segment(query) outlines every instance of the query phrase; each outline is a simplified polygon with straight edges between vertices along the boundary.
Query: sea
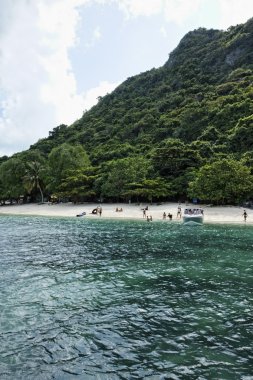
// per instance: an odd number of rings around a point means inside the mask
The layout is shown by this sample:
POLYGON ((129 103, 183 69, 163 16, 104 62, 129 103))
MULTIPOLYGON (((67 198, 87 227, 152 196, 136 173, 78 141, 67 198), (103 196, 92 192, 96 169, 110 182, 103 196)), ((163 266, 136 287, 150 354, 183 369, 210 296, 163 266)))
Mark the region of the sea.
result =
POLYGON ((143 379, 152 380, 206 380, 253 380, 253 226, 243 225, 204 224, 200 226, 185 226, 180 223, 165 221, 120 220, 23 216, 0 216, 0 380, 72 380, 76 379, 93 380, 143 379))

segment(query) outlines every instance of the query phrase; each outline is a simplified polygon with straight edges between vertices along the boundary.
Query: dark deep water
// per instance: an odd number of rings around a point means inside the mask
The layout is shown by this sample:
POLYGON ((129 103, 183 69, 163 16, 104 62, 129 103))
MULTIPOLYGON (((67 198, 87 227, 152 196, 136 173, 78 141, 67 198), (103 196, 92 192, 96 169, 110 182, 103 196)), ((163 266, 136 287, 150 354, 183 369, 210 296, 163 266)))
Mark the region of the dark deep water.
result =
POLYGON ((0 264, 1 268, 0 291, 0 380, 69 379, 190 379, 253 380, 253 226, 207 225, 196 227, 187 227, 167 222, 120 221, 55 218, 1 216, 0 221, 0 264))

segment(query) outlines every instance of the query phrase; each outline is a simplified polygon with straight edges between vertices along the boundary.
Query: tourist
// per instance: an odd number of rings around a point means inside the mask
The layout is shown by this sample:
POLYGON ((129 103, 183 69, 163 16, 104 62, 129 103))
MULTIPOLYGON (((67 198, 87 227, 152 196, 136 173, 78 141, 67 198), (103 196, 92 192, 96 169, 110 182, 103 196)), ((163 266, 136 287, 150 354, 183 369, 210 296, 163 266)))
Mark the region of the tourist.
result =
POLYGON ((243 213, 244 214, 242 214, 244 218, 245 223, 248 215, 245 209, 243 213))
POLYGON ((172 214, 170 212, 168 215, 170 222, 172 219, 172 214))
POLYGON ((166 213, 164 211, 163 215, 163 219, 166 219, 166 213))

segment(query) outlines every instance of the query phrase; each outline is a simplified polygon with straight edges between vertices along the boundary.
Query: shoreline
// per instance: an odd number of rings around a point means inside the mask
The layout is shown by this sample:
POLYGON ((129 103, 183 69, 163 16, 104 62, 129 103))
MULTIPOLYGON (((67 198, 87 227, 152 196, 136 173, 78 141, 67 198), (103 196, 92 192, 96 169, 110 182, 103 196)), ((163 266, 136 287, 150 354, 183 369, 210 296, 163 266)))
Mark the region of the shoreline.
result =
MULTIPOLYGON (((70 217, 75 217, 82 212, 86 212, 86 215, 81 218, 92 218, 122 220, 146 220, 141 209, 146 208, 147 204, 137 204, 109 203, 102 204, 88 203, 77 204, 69 203, 50 204, 52 203, 35 204, 7 205, 0 206, 0 216, 6 215, 29 216, 70 217), (98 206, 102 206, 102 216, 94 215, 90 212, 98 206), (124 211, 116 212, 116 208, 121 208, 124 211)), ((204 223, 233 224, 246 224, 253 225, 253 210, 249 209, 245 209, 248 215, 246 223, 243 218, 243 214, 244 208, 239 206, 211 206, 200 205, 204 210, 204 223)), ((146 216, 152 216, 153 221, 160 221, 172 223, 175 222, 181 222, 182 219, 177 218, 177 211, 178 203, 169 203, 156 204, 148 205, 148 209, 146 212, 146 216), (170 213, 174 216, 171 222, 168 217, 164 221, 163 216, 163 212, 170 213)), ((183 202, 181 205, 183 211, 186 206, 183 202)))

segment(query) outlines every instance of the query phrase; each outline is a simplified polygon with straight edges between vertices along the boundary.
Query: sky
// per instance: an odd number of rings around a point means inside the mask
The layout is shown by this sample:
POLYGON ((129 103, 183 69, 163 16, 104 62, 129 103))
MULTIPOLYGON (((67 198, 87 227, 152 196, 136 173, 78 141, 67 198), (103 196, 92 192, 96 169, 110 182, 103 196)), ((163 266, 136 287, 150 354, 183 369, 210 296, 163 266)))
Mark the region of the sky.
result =
POLYGON ((128 78, 151 69, 160 67, 168 60, 169 54, 175 48, 186 33, 200 27, 226 30, 230 26, 246 22, 253 14, 253 0, 247 0, 32 0, 0 0, 0 156, 12 154, 27 149, 41 138, 47 137, 49 132, 62 123, 70 125, 79 118, 97 102, 97 98, 113 91, 117 86, 128 78))

